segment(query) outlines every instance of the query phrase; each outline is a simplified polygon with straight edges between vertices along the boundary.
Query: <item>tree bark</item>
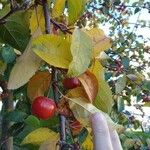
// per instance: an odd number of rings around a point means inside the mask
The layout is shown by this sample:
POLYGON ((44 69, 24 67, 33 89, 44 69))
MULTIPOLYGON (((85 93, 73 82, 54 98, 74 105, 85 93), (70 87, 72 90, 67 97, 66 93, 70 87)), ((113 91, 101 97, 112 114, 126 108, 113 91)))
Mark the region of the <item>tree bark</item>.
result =
POLYGON ((8 97, 2 99, 2 103, 3 103, 1 112, 2 114, 2 118, 1 129, 2 131, 0 143, 0 149, 3 150, 13 150, 13 137, 10 137, 9 133, 8 131, 11 125, 11 122, 8 121, 6 117, 5 119, 5 113, 9 111, 13 110, 14 106, 13 107, 12 92, 9 91, 8 97))

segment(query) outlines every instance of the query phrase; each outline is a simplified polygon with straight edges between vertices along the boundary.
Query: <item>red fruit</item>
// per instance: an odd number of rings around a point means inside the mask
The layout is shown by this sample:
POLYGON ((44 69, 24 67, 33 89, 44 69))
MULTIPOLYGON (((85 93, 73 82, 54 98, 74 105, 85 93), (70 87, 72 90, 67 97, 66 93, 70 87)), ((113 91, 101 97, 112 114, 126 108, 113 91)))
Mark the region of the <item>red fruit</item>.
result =
POLYGON ((31 107, 32 111, 32 114, 38 117, 39 118, 44 119, 42 120, 46 120, 54 115, 56 110, 56 106, 54 101, 53 100, 43 96, 40 96, 36 98, 35 99, 32 104, 32 109, 31 107))
POLYGON ((150 96, 145 96, 144 98, 143 96, 143 101, 141 102, 150 102, 150 96))
POLYGON ((78 78, 76 77, 72 77, 74 78, 66 78, 63 80, 63 84, 66 89, 71 89, 75 88, 80 85, 80 82, 78 78))

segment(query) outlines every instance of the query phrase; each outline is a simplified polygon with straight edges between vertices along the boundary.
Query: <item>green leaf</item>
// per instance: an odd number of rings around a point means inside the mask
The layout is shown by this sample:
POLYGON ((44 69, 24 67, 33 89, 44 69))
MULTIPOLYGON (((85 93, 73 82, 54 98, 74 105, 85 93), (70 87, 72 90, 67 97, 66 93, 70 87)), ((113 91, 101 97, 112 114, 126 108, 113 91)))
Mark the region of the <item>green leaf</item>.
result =
POLYGON ((133 122, 133 126, 135 130, 139 128, 140 126, 141 125, 139 120, 136 120, 133 122))
POLYGON ((117 102, 117 104, 118 112, 122 112, 123 111, 125 107, 124 103, 124 99, 122 97, 118 97, 117 102))
POLYGON ((150 81, 146 80, 144 82, 144 88, 146 88, 146 90, 150 90, 150 81))
POLYGON ((32 115, 28 116, 24 121, 27 125, 34 127, 39 127, 40 126, 40 122, 38 118, 32 115))
POLYGON ((83 128, 77 137, 78 140, 81 145, 83 142, 84 142, 88 135, 88 130, 85 128, 83 128))
POLYGON ((21 132, 22 132, 22 131, 24 127, 24 123, 22 122, 17 122, 19 123, 14 123, 9 129, 8 131, 10 135, 15 137, 16 136, 21 132))
POLYGON ((14 48, 18 49, 23 51, 26 47, 28 43, 30 38, 29 23, 29 14, 27 12, 23 11, 19 12, 17 12, 12 15, 11 16, 7 18, 7 22, 5 24, 1 24, 0 27, 0 39, 2 39, 2 41, 8 44, 14 48))
POLYGON ((112 94, 111 90, 108 84, 105 80, 99 80, 99 88, 97 96, 93 104, 99 109, 107 113, 110 113, 112 108, 113 103, 112 94))
POLYGON ((37 29, 37 30, 32 36, 24 52, 17 60, 11 71, 9 78, 8 85, 8 89, 16 89, 22 86, 28 82, 29 80, 35 73, 39 67, 41 63, 41 59, 32 51, 31 46, 32 46, 31 44, 33 39, 41 34, 41 31, 37 29))
POLYGON ((71 51, 73 58, 72 62, 70 63, 68 72, 68 76, 75 77, 73 76, 77 76, 85 72, 89 66, 92 59, 92 42, 90 38, 86 33, 79 29, 75 29, 75 31, 74 31, 72 36, 71 51))
POLYGON ((110 113, 110 112, 112 108, 113 103, 112 94, 111 90, 108 84, 104 79, 104 69, 102 65, 101 65, 99 61, 96 60, 94 63, 94 65, 90 68, 92 68, 91 70, 95 75, 96 76, 99 83, 98 87, 99 85, 98 93, 96 99, 95 99, 93 104, 99 109, 105 112, 110 113))
POLYGON ((27 118, 27 114, 23 112, 18 110, 13 110, 15 111, 12 111, 7 114, 6 114, 5 118, 6 116, 7 120, 14 122, 22 122, 25 118, 26 116, 27 118))
POLYGON ((123 57, 122 60, 122 64, 126 70, 127 68, 128 70, 129 66, 130 61, 128 57, 123 57))
POLYGON ((72 59, 71 53, 70 50, 70 44, 67 40, 60 36, 52 35, 43 35, 33 40, 32 44, 32 48, 35 53, 41 58, 49 64, 55 66, 55 67, 64 68, 68 68, 69 65, 72 59))
POLYGON ((135 11, 134 9, 134 14, 138 13, 138 12, 142 10, 138 7, 136 7, 135 11))
POLYGON ((124 75, 118 79, 115 86, 116 90, 116 94, 117 94, 121 93, 124 89, 125 88, 127 79, 126 80, 126 75, 124 75))
POLYGON ((52 10, 52 16, 55 18, 61 16, 64 10, 65 6, 65 4, 66 0, 55 0, 53 9, 52 10))
POLYGON ((40 123, 41 127, 46 127, 52 129, 54 131, 59 132, 59 117, 57 116, 55 116, 47 120, 40 120, 40 123))
POLYGON ((68 8, 68 12, 69 16, 68 20, 69 24, 74 24, 82 14, 84 10, 86 2, 86 0, 67 0, 68 8))
POLYGON ((106 81, 110 79, 113 75, 113 73, 111 72, 106 72, 105 75, 105 79, 106 81))
POLYGON ((2 55, 3 59, 7 64, 11 63, 15 60, 16 56, 16 54, 13 48, 8 45, 4 45, 6 46, 2 47, 2 55))
POLYGON ((115 5, 119 5, 121 2, 121 0, 114 0, 113 4, 115 5))

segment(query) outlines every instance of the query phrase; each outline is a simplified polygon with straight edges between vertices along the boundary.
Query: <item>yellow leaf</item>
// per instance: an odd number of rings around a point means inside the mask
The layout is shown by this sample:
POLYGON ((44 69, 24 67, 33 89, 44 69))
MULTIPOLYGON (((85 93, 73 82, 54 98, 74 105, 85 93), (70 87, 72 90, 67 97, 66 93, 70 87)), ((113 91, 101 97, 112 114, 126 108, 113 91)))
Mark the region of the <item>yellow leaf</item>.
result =
MULTIPOLYGON (((67 93, 67 96, 73 98, 77 98, 81 97, 86 99, 87 98, 88 98, 83 87, 79 87, 75 88, 71 90, 67 93)), ((89 100, 85 100, 88 102, 89 102, 89 100)))
POLYGON ((94 73, 94 74, 98 80, 104 80, 104 69, 100 62, 98 60, 94 60, 94 61, 91 67, 90 66, 90 71, 94 73))
POLYGON ((58 140, 56 140, 48 139, 47 141, 43 142, 40 146, 39 150, 59 150, 59 146, 57 146, 57 144, 58 140))
POLYGON ((16 63, 12 69, 9 77, 8 85, 8 89, 16 89, 22 86, 28 82, 31 77, 32 77, 39 67, 41 62, 41 59, 37 56, 35 54, 32 50, 31 47, 31 42, 33 39, 41 34, 41 32, 38 28, 31 38, 23 54, 17 59, 16 63))
POLYGON ((124 141, 123 146, 127 149, 128 149, 134 146, 135 142, 135 140, 130 138, 128 138, 124 141))
POLYGON ((40 28, 43 34, 44 32, 45 34, 45 22, 43 13, 43 9, 42 6, 39 5, 36 7, 35 8, 32 12, 32 14, 30 20, 30 26, 31 34, 32 34, 38 29, 36 28, 40 28))
POLYGON ((68 19, 69 25, 74 24, 79 18, 82 14, 84 10, 86 2, 86 0, 67 0, 68 8, 68 12, 69 18, 68 19))
POLYGON ((66 0, 55 0, 53 9, 52 10, 52 17, 56 18, 57 17, 61 16, 64 10, 65 6, 65 4, 66 0))
POLYGON ((82 145, 82 148, 86 150, 93 150, 93 144, 92 137, 88 132, 88 135, 82 145))
POLYGON ((71 51, 73 59, 69 66, 68 75, 72 77, 77 76, 85 72, 89 66, 90 63, 92 59, 92 42, 90 38, 81 30, 79 29, 75 29, 72 36, 71 49, 71 51))
POLYGON ((93 104, 99 109, 105 112, 110 113, 111 110, 113 105, 112 93, 110 88, 108 84, 104 79, 104 71, 102 65, 96 60, 92 67, 91 66, 91 71, 94 73, 97 78, 99 85, 98 93, 96 99, 95 99, 93 104))
POLYGON ((103 30, 96 28, 92 28, 94 29, 87 30, 85 31, 89 36, 92 40, 93 45, 94 49, 94 57, 96 57, 100 55, 100 51, 101 52, 110 48, 111 48, 111 40, 107 37, 105 35, 103 30))
POLYGON ((51 78, 51 76, 49 72, 48 71, 46 72, 42 72, 38 71, 30 80, 27 87, 27 94, 31 101, 31 102, 33 101, 35 97, 41 96, 43 95, 44 97, 44 93, 48 90, 50 84, 51 78))
POLYGON ((74 114, 74 115, 77 119, 78 120, 84 125, 87 126, 89 126, 90 118, 91 114, 98 112, 102 113, 106 118, 108 125, 110 128, 114 129, 118 128, 118 125, 114 123, 110 117, 105 113, 98 109, 92 104, 85 101, 84 98, 80 97, 81 98, 68 98, 71 111, 72 110, 74 114))
POLYGON ((138 84, 139 85, 143 83, 141 82, 143 82, 145 78, 144 75, 140 74, 141 73, 138 73, 134 74, 128 74, 127 77, 129 80, 129 84, 130 82, 133 83, 138 84))
POLYGON ((150 102, 145 102, 144 105, 144 107, 150 107, 150 102))
POLYGON ((32 50, 41 58, 49 64, 55 66, 55 67, 64 68, 68 68, 69 65, 72 59, 71 53, 70 50, 70 44, 67 40, 60 36, 52 35, 43 35, 33 40, 32 45, 32 50))
POLYGON ((39 145, 45 141, 49 139, 50 140, 54 140, 54 141, 58 140, 58 134, 47 128, 39 128, 35 130, 28 134, 23 140, 21 144, 21 145, 28 144, 39 145))
POLYGON ((78 78, 80 81, 87 95, 89 101, 92 102, 93 102, 97 95, 98 89, 98 81, 96 77, 93 73, 88 70, 89 71, 87 71, 83 74, 78 77, 78 78))

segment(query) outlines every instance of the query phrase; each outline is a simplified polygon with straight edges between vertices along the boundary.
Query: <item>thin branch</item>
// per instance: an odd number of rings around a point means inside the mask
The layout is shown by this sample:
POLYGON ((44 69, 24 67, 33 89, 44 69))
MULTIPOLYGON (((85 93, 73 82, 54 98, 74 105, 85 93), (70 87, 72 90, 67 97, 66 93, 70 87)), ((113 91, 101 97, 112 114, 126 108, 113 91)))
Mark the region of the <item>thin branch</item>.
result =
POLYGON ((70 28, 69 28, 64 24, 54 21, 56 20, 50 19, 51 23, 57 28, 61 30, 63 33, 67 33, 72 34, 72 32, 68 30, 70 30, 70 28))
MULTIPOLYGON (((66 120, 65 116, 61 115, 60 116, 60 146, 62 150, 63 150, 64 145, 67 145, 65 144, 66 142, 65 143, 66 138, 66 129, 65 124, 66 126, 66 120)), ((56 103, 57 105, 59 101, 59 94, 57 82, 58 82, 58 72, 56 68, 52 68, 52 78, 53 84, 52 85, 53 87, 54 99, 56 103)))
MULTIPOLYGON (((65 145, 66 141, 66 120, 65 116, 61 115, 59 115, 60 121, 60 149, 62 150, 64 149, 66 144, 65 145)), ((57 69, 53 67, 52 70, 52 78, 53 84, 52 84, 54 96, 54 99, 56 103, 57 105, 59 101, 59 94, 57 88, 58 90, 57 86, 59 85, 56 84, 58 80, 58 73, 57 69)), ((43 8, 44 12, 45 24, 45 30, 47 34, 50 34, 50 18, 48 6, 47 0, 42 0, 43 8)))
POLYGON ((50 18, 49 11, 48 7, 47 0, 42 0, 43 9, 44 13, 45 23, 45 32, 48 34, 50 34, 50 18))

